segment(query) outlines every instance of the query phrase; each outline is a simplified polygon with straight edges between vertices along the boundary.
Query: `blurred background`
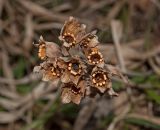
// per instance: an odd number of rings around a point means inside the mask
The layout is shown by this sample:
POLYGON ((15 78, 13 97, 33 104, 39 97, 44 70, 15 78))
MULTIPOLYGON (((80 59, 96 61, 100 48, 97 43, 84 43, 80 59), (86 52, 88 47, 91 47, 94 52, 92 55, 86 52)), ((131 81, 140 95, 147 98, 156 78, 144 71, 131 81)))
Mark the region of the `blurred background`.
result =
POLYGON ((0 130, 160 130, 160 0, 0 0, 0 130), (82 101, 80 105, 68 104, 62 104, 59 97, 59 92, 55 83, 48 83, 42 82, 39 76, 32 73, 33 67, 40 62, 37 56, 37 49, 31 44, 38 41, 40 35, 43 35, 45 40, 60 43, 58 39, 61 27, 69 16, 75 16, 83 23, 87 25, 87 32, 97 30, 97 34, 101 43, 99 46, 108 63, 118 66, 124 74, 131 80, 129 85, 124 84, 121 80, 117 78, 113 79, 113 88, 120 96, 112 98, 106 95, 94 99, 86 98, 82 101))

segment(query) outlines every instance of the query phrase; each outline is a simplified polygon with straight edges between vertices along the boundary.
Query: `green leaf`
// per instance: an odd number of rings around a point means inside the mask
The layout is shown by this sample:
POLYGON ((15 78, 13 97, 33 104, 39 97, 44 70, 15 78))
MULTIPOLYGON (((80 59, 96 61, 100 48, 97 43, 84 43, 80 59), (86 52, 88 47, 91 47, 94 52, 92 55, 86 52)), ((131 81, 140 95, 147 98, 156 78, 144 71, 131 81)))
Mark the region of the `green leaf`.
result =
POLYGON ((158 95, 158 93, 154 90, 146 90, 146 95, 147 93, 148 98, 154 101, 158 104, 160 104, 160 95, 158 95))
POLYGON ((79 108, 78 110, 79 106, 78 108, 77 105, 73 104, 65 104, 65 106, 64 104, 61 110, 61 111, 66 117, 73 118, 73 119, 77 116, 78 112, 79 108))
POLYGON ((156 75, 150 75, 147 80, 147 82, 151 84, 157 88, 160 88, 160 77, 156 75))
POLYGON ((32 85, 26 84, 20 84, 22 85, 17 85, 17 91, 21 94, 26 94, 32 90, 34 88, 30 86, 32 85))
POLYGON ((27 66, 25 60, 22 58, 20 58, 15 67, 14 69, 13 67, 13 71, 15 78, 20 78, 24 76, 25 75, 25 71, 27 66))
POLYGON ((126 118, 125 121, 126 122, 130 124, 132 124, 145 127, 148 128, 157 129, 155 130, 160 130, 160 125, 159 124, 155 124, 147 120, 136 118, 126 118))
POLYGON ((22 130, 34 129, 39 130, 43 130, 44 129, 44 125, 48 119, 52 116, 53 116, 56 111, 57 109, 58 111, 59 105, 60 107, 58 100, 58 98, 51 107, 48 112, 42 114, 42 116, 38 117, 36 118, 38 119, 36 119, 30 124, 21 129, 22 130))
POLYGON ((0 71, 0 76, 3 76, 3 72, 1 68, 0 71))
POLYGON ((118 82, 113 82, 112 85, 114 90, 117 91, 122 90, 120 89, 124 88, 124 85, 122 83, 118 82))
POLYGON ((143 77, 136 76, 131 79, 131 80, 136 83, 138 84, 143 83, 145 82, 145 78, 143 77))
POLYGON ((102 119, 101 120, 100 124, 100 128, 103 129, 108 125, 111 123, 115 116, 114 113, 110 112, 112 113, 110 113, 105 117, 102 119))

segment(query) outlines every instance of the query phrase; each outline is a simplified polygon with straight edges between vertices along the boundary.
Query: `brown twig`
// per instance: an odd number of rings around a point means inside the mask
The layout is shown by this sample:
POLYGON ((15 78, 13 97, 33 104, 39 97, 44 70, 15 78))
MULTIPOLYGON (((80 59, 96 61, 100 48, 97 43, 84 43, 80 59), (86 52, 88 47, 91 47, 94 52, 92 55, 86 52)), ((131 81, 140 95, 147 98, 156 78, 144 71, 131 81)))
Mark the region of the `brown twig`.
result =
POLYGON ((122 71, 122 72, 126 72, 126 69, 124 59, 122 53, 121 49, 122 51, 120 44, 120 40, 122 36, 122 26, 120 22, 118 21, 113 20, 111 23, 112 33, 115 46, 115 48, 117 56, 120 66, 120 67, 122 71))

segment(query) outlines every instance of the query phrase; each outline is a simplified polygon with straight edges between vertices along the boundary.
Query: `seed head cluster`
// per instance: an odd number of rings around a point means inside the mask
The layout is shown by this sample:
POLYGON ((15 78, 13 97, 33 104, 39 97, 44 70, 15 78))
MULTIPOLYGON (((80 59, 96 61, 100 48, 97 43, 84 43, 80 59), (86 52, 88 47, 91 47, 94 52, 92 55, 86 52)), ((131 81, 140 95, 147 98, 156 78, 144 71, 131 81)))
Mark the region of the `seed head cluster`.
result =
POLYGON ((48 42, 44 40, 42 36, 40 38, 39 43, 34 45, 38 47, 38 56, 42 61, 39 66, 34 66, 34 72, 38 72, 42 74, 42 81, 52 81, 58 79, 60 83, 59 89, 61 89, 61 98, 63 103, 67 103, 72 102, 76 104, 79 104, 82 98, 86 96, 95 95, 99 93, 103 94, 107 93, 112 96, 117 96, 118 94, 112 89, 112 85, 111 78, 114 74, 120 77, 123 77, 121 73, 113 66, 105 63, 105 60, 102 54, 98 48, 99 41, 95 31, 88 33, 86 31, 86 25, 80 23, 77 19, 73 17, 69 17, 69 19, 65 22, 63 27, 60 33, 59 39, 62 43, 62 45, 58 45, 53 42, 48 42))

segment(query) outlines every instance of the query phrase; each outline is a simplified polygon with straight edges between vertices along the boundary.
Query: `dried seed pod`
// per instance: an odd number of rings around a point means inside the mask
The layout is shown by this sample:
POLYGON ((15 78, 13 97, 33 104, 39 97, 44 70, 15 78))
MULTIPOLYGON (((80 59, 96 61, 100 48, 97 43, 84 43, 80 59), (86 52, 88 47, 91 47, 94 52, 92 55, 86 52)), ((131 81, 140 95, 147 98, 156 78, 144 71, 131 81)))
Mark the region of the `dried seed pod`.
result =
POLYGON ((59 39, 65 43, 63 45, 68 48, 76 45, 81 39, 85 34, 85 32, 86 26, 84 24, 80 24, 78 20, 73 17, 70 17, 68 21, 66 21, 62 29, 61 28, 61 32, 59 38, 59 39))
POLYGON ((81 48, 84 49, 96 47, 98 44, 99 43, 98 38, 95 34, 95 31, 92 32, 87 34, 82 38, 82 39, 79 44, 80 44, 81 48))
POLYGON ((61 70, 58 66, 54 66, 52 63, 48 62, 44 61, 46 62, 41 63, 40 66, 35 66, 34 68, 34 72, 37 72, 42 73, 42 79, 43 81, 47 81, 54 80, 60 78, 60 77, 62 74, 61 70))
POLYGON ((74 84, 73 82, 65 83, 62 84, 62 88, 61 99, 63 103, 68 103, 72 101, 73 103, 78 104, 79 104, 81 100, 84 96, 85 92, 85 86, 86 88, 85 82, 81 80, 78 84, 79 85, 74 84))
POLYGON ((103 56, 100 51, 96 48, 92 48, 88 50, 85 52, 85 54, 86 56, 89 64, 94 65, 98 65, 96 66, 103 67, 104 65, 104 61, 103 56))
POLYGON ((61 61, 62 62, 58 64, 61 66, 65 69, 65 71, 62 76, 61 79, 62 82, 67 83, 71 81, 76 84, 77 84, 81 76, 83 75, 85 67, 84 65, 78 57, 76 57, 69 59, 69 60, 65 58, 65 59, 61 61))
POLYGON ((53 58, 61 56, 61 52, 59 47, 56 43, 52 42, 48 42, 44 40, 42 36, 40 36, 39 43, 38 44, 34 44, 39 48, 38 52, 38 56, 41 60, 45 60, 47 58, 53 58))
POLYGON ((91 79, 92 87, 94 87, 98 89, 101 93, 104 93, 105 91, 110 89, 112 84, 111 85, 111 81, 106 71, 105 72, 102 68, 96 67, 95 67, 92 72, 91 75, 91 79))

